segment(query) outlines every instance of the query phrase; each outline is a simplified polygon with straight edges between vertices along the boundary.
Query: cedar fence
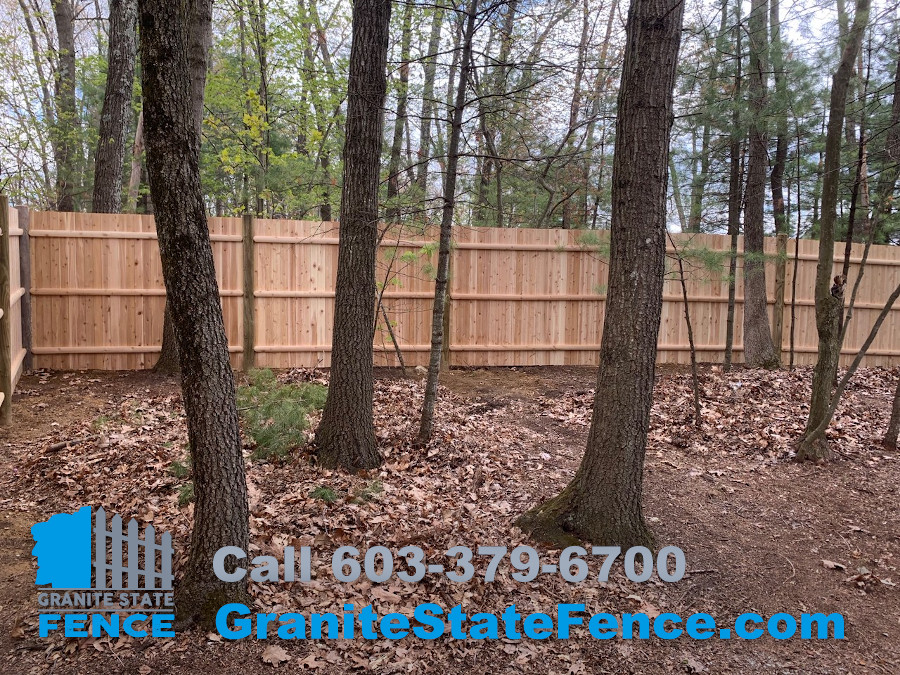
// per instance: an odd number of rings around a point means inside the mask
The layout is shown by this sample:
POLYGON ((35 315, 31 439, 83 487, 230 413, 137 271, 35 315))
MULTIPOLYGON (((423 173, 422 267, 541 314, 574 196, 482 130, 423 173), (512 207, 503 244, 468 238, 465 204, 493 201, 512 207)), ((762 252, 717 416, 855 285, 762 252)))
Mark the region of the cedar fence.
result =
MULTIPOLYGON (((153 216, 34 212, 3 209, 9 219, 11 299, 11 347, 5 350, 13 383, 32 354, 35 368, 120 370, 152 367, 161 346, 165 295, 153 216), (26 265, 30 263, 29 289, 18 280, 20 239, 26 265), (22 310, 30 299, 30 322, 22 310)), ((452 366, 596 365, 603 320, 608 268, 603 234, 561 230, 457 228, 452 250, 446 357, 452 366)), ((256 367, 329 366, 338 244, 336 223, 247 218, 208 219, 233 365, 242 369, 246 353, 256 367)), ((393 228, 384 234, 378 257, 378 291, 407 365, 427 364, 433 285, 430 272, 436 260, 437 231, 411 232, 393 228)), ((723 361, 728 297, 728 237, 716 235, 674 235, 675 244, 686 252, 689 302, 697 349, 701 362, 723 361), (700 259, 718 259, 717 265, 704 267, 700 259)), ((841 359, 846 365, 865 338, 886 297, 900 281, 900 247, 873 246, 841 359)), ((818 347, 814 311, 814 287, 818 241, 801 240, 797 266, 794 332, 796 364, 814 364, 818 347)), ((766 239, 770 320, 779 315, 784 362, 788 361, 795 240, 780 242, 787 255, 776 256, 778 241, 766 239), (776 298, 783 293, 784 308, 776 313, 776 298)), ((680 284, 671 272, 665 285, 658 353, 660 363, 688 363, 690 358, 680 284)), ((867 366, 892 366, 900 361, 900 306, 892 311, 863 363, 867 366)), ((396 365, 397 359, 383 315, 374 330, 377 365, 396 365)), ((734 341, 735 363, 742 360, 742 265, 738 260, 734 341)), ((852 283, 863 245, 854 245, 852 283)), ((837 274, 844 244, 836 245, 837 274)))
POLYGON ((23 336, 23 328, 28 322, 27 304, 30 298, 22 281, 27 275, 22 274, 21 257, 27 257, 27 251, 20 250, 24 232, 20 227, 18 211, 10 208, 6 196, 0 195, 0 424, 9 424, 11 420, 11 395, 23 372, 30 367, 25 347, 27 336, 23 336))

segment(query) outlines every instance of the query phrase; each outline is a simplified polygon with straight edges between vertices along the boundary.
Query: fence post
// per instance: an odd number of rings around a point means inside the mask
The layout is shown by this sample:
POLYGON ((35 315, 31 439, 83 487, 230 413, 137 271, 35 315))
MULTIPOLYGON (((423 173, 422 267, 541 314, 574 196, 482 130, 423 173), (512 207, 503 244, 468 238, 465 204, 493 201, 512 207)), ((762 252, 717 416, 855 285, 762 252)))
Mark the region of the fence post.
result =
POLYGON ((9 204, 7 196, 0 194, 0 425, 11 425, 12 382, 11 323, 10 238, 9 204))
POLYGON ((254 277, 255 269, 254 216, 246 213, 243 217, 243 371, 249 371, 255 367, 255 306, 254 289, 255 281, 254 277))
POLYGON ((779 233, 776 239, 775 297, 773 316, 772 337, 777 356, 780 363, 782 351, 784 315, 786 276, 787 246, 787 234, 779 233))
POLYGON ((17 210, 19 215, 19 229, 23 232, 19 240, 20 264, 20 282, 24 290, 24 294, 20 302, 22 330, 22 346, 26 351, 23 363, 23 371, 33 371, 33 350, 32 305, 30 287, 31 278, 30 231, 30 209, 26 206, 19 206, 17 210))

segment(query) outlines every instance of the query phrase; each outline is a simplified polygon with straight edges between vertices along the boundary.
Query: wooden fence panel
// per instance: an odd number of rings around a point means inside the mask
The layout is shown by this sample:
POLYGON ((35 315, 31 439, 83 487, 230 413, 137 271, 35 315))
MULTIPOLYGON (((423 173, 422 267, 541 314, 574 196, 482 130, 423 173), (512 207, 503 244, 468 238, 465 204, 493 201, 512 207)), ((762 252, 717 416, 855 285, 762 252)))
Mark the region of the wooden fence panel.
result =
MULTIPOLYGON (((449 327, 450 361, 455 366, 596 365, 603 324, 608 275, 608 233, 533 229, 457 228, 451 262, 449 327)), ((35 213, 31 217, 32 281, 35 367, 122 369, 151 367, 159 350, 165 297, 153 220, 151 216, 35 213)), ((261 219, 254 222, 254 341, 258 367, 329 366, 338 247, 337 223, 261 219)), ((377 258, 376 285, 408 366, 428 363, 437 230, 416 231, 408 227, 386 231, 377 258)), ((672 237, 685 260, 691 317, 700 361, 723 361, 728 302, 728 236, 683 234, 672 237)), ((209 224, 233 365, 242 365, 243 297, 242 219, 210 217, 209 224)), ((900 247, 873 246, 842 356, 844 365, 852 359, 887 297, 900 280, 900 247)), ((797 364, 814 364, 817 350, 814 303, 817 241, 801 240, 792 326, 797 364)), ((672 259, 667 267, 659 339, 660 363, 689 363, 689 351, 681 289, 672 259)), ((892 311, 864 364, 894 366, 900 358, 900 306, 892 311)), ((795 240, 788 240, 782 352, 786 363, 791 339, 795 240)), ((394 365, 398 362, 382 315, 373 328, 376 364, 394 365)), ((735 362, 742 361, 742 258, 739 254, 736 279, 735 362)), ((765 240, 770 314, 774 307, 774 239, 765 240)), ((863 246, 854 244, 851 286, 863 246)), ((835 275, 840 271, 844 244, 836 245, 835 275)))
MULTIPOLYGON (((260 220, 255 223, 256 274, 255 283, 257 365, 263 367, 329 366, 338 252, 337 224, 306 221, 260 220)), ((429 264, 436 264, 436 254, 421 249, 436 238, 437 232, 424 233, 395 228, 385 233, 376 261, 376 283, 394 332, 408 365, 426 364, 428 359, 433 283, 428 273, 429 264)), ((394 350, 383 316, 378 318, 375 334, 375 361, 377 365, 396 365, 394 350)))
POLYGON ((25 357, 25 349, 23 343, 22 320, 22 302, 25 292, 22 282, 20 264, 20 242, 23 232, 19 227, 17 210, 9 207, 10 239, 10 280, 11 296, 10 300, 11 358, 12 389, 14 389, 22 374, 25 357))
MULTIPOLYGON (((160 348, 165 300, 165 292, 153 217, 139 215, 31 212, 32 283, 35 367, 74 369, 134 369, 152 367, 160 348)), ((241 324, 240 287, 240 219, 212 219, 210 230, 227 331, 232 352, 238 352, 241 324)), ((241 358, 233 356, 233 363, 239 367, 241 358)))
POLYGON ((17 210, 9 207, 6 195, 0 197, 0 209, 4 209, 0 216, 0 268, 0 288, 4 294, 0 302, 0 424, 8 424, 12 422, 12 395, 23 371, 25 356, 22 331, 22 300, 25 290, 22 285, 19 256, 20 239, 23 233, 19 227, 17 210))

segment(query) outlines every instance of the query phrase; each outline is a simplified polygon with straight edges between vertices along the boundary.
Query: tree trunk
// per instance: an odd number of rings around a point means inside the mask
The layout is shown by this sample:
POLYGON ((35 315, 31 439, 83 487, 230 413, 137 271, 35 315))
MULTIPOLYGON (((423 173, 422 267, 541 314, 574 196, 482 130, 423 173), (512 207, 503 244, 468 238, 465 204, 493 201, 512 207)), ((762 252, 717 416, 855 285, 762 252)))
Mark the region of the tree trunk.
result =
POLYGON ((435 104, 434 92, 437 67, 437 53, 440 46, 441 29, 443 22, 444 8, 439 6, 434 8, 428 46, 428 54, 425 60, 418 158, 418 164, 416 176, 416 183, 421 199, 427 198, 428 167, 431 154, 432 129, 435 104))
MULTIPOLYGON (((583 157, 574 158, 574 153, 579 149, 575 141, 575 130, 579 122, 579 117, 582 107, 582 85, 585 75, 588 45, 591 35, 592 19, 588 0, 582 0, 582 30, 577 52, 577 59, 572 98, 570 105, 568 131, 568 140, 566 146, 567 162, 574 164, 573 171, 568 171, 572 176, 574 185, 572 196, 580 189, 586 192, 587 184, 577 184, 577 180, 582 174, 579 167, 583 157)), ((573 210, 577 208, 575 200, 570 198, 563 203, 561 229, 573 229, 573 210)), ((576 222, 574 227, 583 229, 585 222, 576 222)), ((577 216, 583 216, 583 212, 577 216)))
POLYGON ((688 232, 688 227, 687 220, 683 203, 678 173, 671 152, 668 160, 669 172, 669 176, 672 188, 672 192, 680 227, 683 232, 688 232))
POLYGON ((390 0, 357 0, 353 5, 351 55, 350 53, 342 196, 339 231, 339 247, 330 378, 327 398, 321 422, 315 434, 319 463, 330 468, 342 468, 350 472, 377 467, 382 462, 376 446, 373 419, 373 327, 375 319, 375 269, 378 229, 378 193, 380 160, 384 122, 383 109, 386 92, 386 70, 391 4, 390 0))
MULTIPOLYGON (((614 22, 618 9, 619 0, 612 0, 607 17, 605 31, 597 61, 597 68, 591 100, 589 119, 585 137, 585 146, 588 159, 593 158, 595 132, 600 112, 601 97, 605 93, 610 77, 607 66, 607 60, 614 22)), ((605 122, 601 135, 601 155, 599 163, 597 186, 593 202, 590 229, 596 229, 596 223, 599 205, 605 157, 603 156, 606 130, 605 122)), ((591 161, 586 161, 582 167, 583 173, 582 180, 585 186, 591 185, 591 161)), ((586 187, 583 202, 583 208, 585 223, 589 220, 588 191, 586 187)))
POLYGON ((107 79, 98 135, 98 145, 96 154, 92 206, 94 213, 118 213, 121 208, 122 178, 126 144, 135 66, 137 6, 136 0, 110 0, 110 20, 107 79))
POLYGON ((467 10, 462 52, 460 73, 451 121, 451 127, 448 142, 448 155, 444 186, 443 205, 432 317, 432 332, 430 357, 418 437, 418 442, 425 445, 432 436, 434 414, 444 338, 444 318, 446 295, 449 278, 449 268, 451 235, 456 199, 456 189, 460 143, 467 88, 472 66, 472 45, 478 10, 479 0, 470 0, 467 10))
POLYGON ((775 85, 776 129, 776 149, 770 177, 771 190, 776 233, 788 233, 788 219, 785 208, 784 177, 787 160, 787 112, 789 104, 786 79, 784 67, 783 46, 781 38, 780 9, 779 0, 770 0, 771 4, 770 12, 772 65, 775 85))
MULTIPOLYGON (((500 229, 504 226, 502 173, 506 146, 506 137, 503 120, 510 114, 510 103, 506 93, 509 88, 508 76, 510 68, 509 62, 513 38, 513 31, 518 10, 519 0, 509 0, 505 5, 503 19, 499 32, 499 49, 496 57, 492 58, 485 52, 485 92, 476 91, 479 96, 479 118, 486 156, 481 166, 478 181, 478 209, 475 221, 475 225, 490 225, 485 212, 489 206, 487 196, 492 189, 495 196, 495 210, 494 225, 500 229), (496 115, 498 122, 495 128, 488 125, 488 120, 496 115), (488 70, 487 63, 492 61, 496 64, 488 70), (482 97, 482 92, 488 96, 482 97)), ((491 31, 487 44, 491 45, 495 32, 491 31)), ((473 70, 473 76, 478 73, 473 70)))
POLYGON ((894 396, 891 415, 887 431, 882 441, 883 447, 889 450, 897 450, 898 436, 900 433, 900 382, 899 382, 894 396))
POLYGON ((56 184, 56 211, 70 212, 75 210, 75 200, 74 196, 77 178, 76 163, 77 149, 80 126, 77 110, 76 89, 76 60, 75 56, 74 11, 72 0, 54 0, 52 6, 58 41, 58 61, 55 76, 56 123, 53 134, 57 175, 56 184))
POLYGON ((703 200, 706 184, 708 179, 710 162, 709 153, 711 134, 711 126, 710 121, 706 120, 703 125, 700 156, 700 169, 692 179, 691 184, 690 210, 686 232, 700 233, 701 228, 703 209, 703 200))
POLYGON ((730 241, 730 248, 725 348, 723 369, 728 372, 732 366, 736 295, 737 247, 740 230, 740 217, 743 194, 742 145, 745 137, 740 125, 742 79, 741 0, 737 0, 735 4, 734 42, 736 58, 732 119, 729 148, 728 230, 730 241))
POLYGON ((179 345, 183 393, 194 478, 195 507, 189 559, 176 592, 176 611, 180 625, 198 621, 205 627, 213 626, 216 612, 224 603, 248 601, 246 580, 227 584, 213 574, 213 555, 223 546, 236 546, 246 550, 249 542, 249 511, 234 384, 200 180, 200 141, 194 121, 186 37, 194 3, 173 3, 168 0, 139 0, 142 87, 145 104, 145 128, 150 188, 153 196, 163 272, 175 334, 179 345))
MULTIPOLYGON (((57 127, 54 109, 54 101, 50 94, 49 84, 45 71, 45 52, 39 43, 39 35, 36 29, 35 19, 29 6, 24 0, 19 0, 19 5, 29 37, 32 59, 40 88, 41 94, 40 98, 41 108, 45 123, 50 131, 49 138, 54 159, 58 166, 59 146, 55 131, 57 127)), ((53 177, 51 177, 49 156, 42 146, 39 151, 41 156, 41 172, 43 179, 43 188, 46 194, 53 194, 56 188, 53 177)), ((35 9, 39 26, 42 22, 39 10, 35 9)), ((51 64, 48 69, 53 73, 53 68, 51 64)))
POLYGON ((134 137, 131 160, 131 166, 128 187, 128 193, 126 207, 126 212, 131 213, 136 211, 139 195, 142 171, 142 159, 144 150, 143 129, 143 109, 139 114, 134 137))
POLYGON ((257 146, 256 158, 257 162, 255 181, 256 202, 254 206, 257 217, 267 217, 267 206, 269 163, 269 151, 271 144, 269 88, 268 43, 266 9, 265 0, 253 0, 249 5, 248 14, 253 35, 253 45, 259 70, 259 83, 258 92, 262 115, 262 125, 257 146))
POLYGON ((745 205, 744 234, 744 288, 743 339, 745 364, 751 367, 778 367, 779 357, 773 345, 768 315, 764 255, 764 215, 766 178, 768 159, 765 110, 767 93, 767 0, 752 0, 749 22, 750 83, 749 92, 751 115, 749 151, 745 205))
POLYGON ((386 219, 389 224, 399 223, 401 214, 399 200, 403 135, 407 116, 407 110, 410 54, 412 29, 412 11, 413 3, 406 3, 404 10, 401 32, 400 60, 397 97, 397 104, 388 169, 387 202, 386 219))
POLYGON ((160 354, 152 370, 158 374, 171 375, 177 374, 180 369, 180 360, 177 341, 174 327, 172 323, 171 311, 167 297, 164 308, 162 344, 160 354))
POLYGON ((665 0, 634 0, 629 6, 624 63, 619 93, 613 173, 611 242, 609 284, 593 416, 584 458, 572 482, 558 495, 521 516, 516 524, 536 538, 560 546, 580 537, 596 544, 627 546, 652 544, 652 536, 643 518, 641 501, 644 460, 652 397, 665 268, 666 232, 667 161, 673 112, 673 93, 681 34, 684 3, 672 3, 665 0))
POLYGON ((833 297, 830 291, 833 271, 835 231, 841 160, 842 138, 848 88, 868 20, 869 0, 857 0, 855 17, 844 47, 840 63, 833 77, 830 98, 829 116, 826 136, 819 247, 815 292, 816 324, 819 338, 818 357, 813 376, 810 411, 804 436, 797 453, 797 459, 817 461, 829 459, 831 455, 825 436, 812 434, 822 423, 828 411, 837 370, 840 349, 838 323, 843 298, 833 297))
MULTIPOLYGON (((208 60, 208 55, 212 40, 212 8, 213 0, 193 0, 191 4, 190 23, 185 36, 187 40, 187 63, 190 79, 190 99, 192 120, 199 144, 202 145, 202 123, 204 115, 204 99, 208 60)), ((178 351, 179 344, 175 337, 174 328, 171 324, 171 315, 167 299, 164 311, 164 320, 162 342, 160 355, 152 371, 163 374, 176 374, 179 370, 180 359, 178 351)))
POLYGON ((726 39, 728 28, 728 0, 721 0, 719 27, 711 57, 709 73, 709 81, 706 86, 702 99, 705 106, 700 156, 700 170, 692 183, 688 232, 700 232, 702 223, 703 207, 703 201, 710 171, 710 151, 712 128, 714 121, 709 113, 717 104, 716 97, 719 85, 718 79, 721 57, 727 50, 726 39))
MULTIPOLYGON (((891 123, 885 143, 885 159, 895 167, 892 172, 882 171, 878 181, 875 208, 877 212, 885 212, 884 203, 890 203, 892 197, 897 175, 897 165, 900 160, 900 57, 898 57, 895 74, 891 119, 891 123)), ((893 403, 891 416, 887 432, 883 440, 883 445, 890 450, 896 449, 900 427, 900 382, 898 382, 893 403)), ((873 220, 871 227, 875 228, 878 224, 873 220)))

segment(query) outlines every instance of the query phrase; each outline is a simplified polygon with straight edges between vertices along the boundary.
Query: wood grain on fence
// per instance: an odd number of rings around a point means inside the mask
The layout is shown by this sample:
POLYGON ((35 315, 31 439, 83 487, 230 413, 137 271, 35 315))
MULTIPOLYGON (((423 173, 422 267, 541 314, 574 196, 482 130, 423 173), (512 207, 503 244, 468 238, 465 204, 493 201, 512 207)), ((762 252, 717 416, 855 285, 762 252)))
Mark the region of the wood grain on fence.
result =
MULTIPOLYGON (((595 365, 603 326, 608 262, 607 233, 559 230, 458 228, 454 235, 451 271, 450 361, 454 366, 595 365)), ((122 369, 151 367, 161 340, 165 290, 151 216, 31 213, 32 282, 35 367, 122 369)), ((245 290, 252 287, 253 341, 257 367, 329 366, 338 238, 337 223, 255 219, 252 285, 244 277, 243 223, 241 218, 210 218, 209 224, 225 320, 235 367, 243 365, 245 290)), ((377 287, 408 365, 427 364, 437 231, 416 231, 408 227, 385 231, 378 256, 377 287)), ((723 361, 728 292, 728 237, 715 235, 675 235, 676 244, 683 253, 696 343, 701 362, 723 361)), ((817 347, 813 297, 818 242, 801 240, 793 323, 791 319, 795 240, 788 240, 782 346, 785 360, 793 329, 797 364, 814 364, 817 347)), ((871 251, 842 358, 847 363, 862 343, 885 299, 900 281, 900 248, 878 246, 871 251)), ((689 350, 680 290, 671 265, 664 291, 658 357, 661 363, 689 363, 689 350)), ((900 306, 891 313, 864 364, 890 366, 900 361, 900 306)), ((380 320, 373 328, 377 365, 397 364, 386 326, 380 320)), ((742 317, 742 271, 738 260, 734 361, 741 361, 742 317)), ((774 310, 776 242, 767 238, 770 313, 774 310)), ((834 270, 838 273, 844 250, 840 243, 834 270)), ((854 261, 861 257, 862 245, 853 246, 854 261)))
POLYGON ((0 225, 2 236, 0 240, 0 299, 0 386, 0 420, 8 424, 11 419, 11 394, 22 374, 25 357, 23 345, 22 314, 22 303, 25 293, 21 280, 19 246, 23 232, 19 227, 17 210, 9 207, 6 196, 0 196, 0 225))

